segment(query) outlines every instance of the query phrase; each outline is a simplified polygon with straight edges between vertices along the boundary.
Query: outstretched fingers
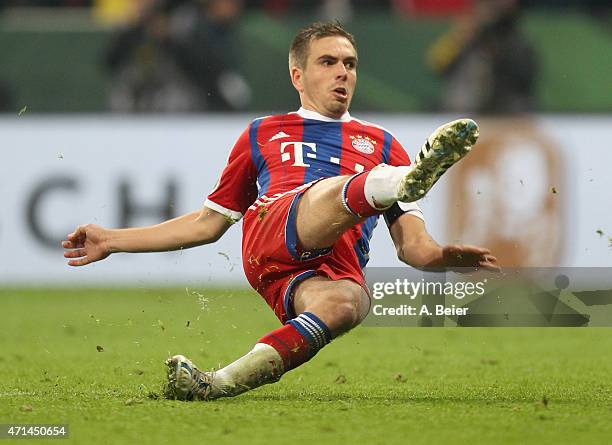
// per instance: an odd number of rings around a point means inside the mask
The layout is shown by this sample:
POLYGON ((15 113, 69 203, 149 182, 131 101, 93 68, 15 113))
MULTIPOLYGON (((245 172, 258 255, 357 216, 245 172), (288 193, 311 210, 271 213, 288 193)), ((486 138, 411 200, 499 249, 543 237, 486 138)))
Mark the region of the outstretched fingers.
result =
POLYGON ((71 260, 68 261, 68 265, 73 266, 80 266, 84 265, 89 264, 90 260, 87 256, 87 251, 83 248, 79 248, 77 249, 71 250, 64 252, 63 256, 71 260))
POLYGON ((83 247, 86 237, 86 231, 84 226, 79 226, 75 231, 67 235, 67 239, 61 244, 66 248, 74 248, 83 247), (65 243, 70 243, 70 247, 63 244, 65 243))
POLYGON ((86 249, 80 248, 82 249, 76 249, 64 252, 64 257, 67 258, 78 258, 83 257, 87 255, 86 249))
POLYGON ((501 272, 501 269, 498 263, 498 262, 497 258, 492 255, 486 255, 480 260, 479 264, 479 268, 483 269, 484 270, 495 272, 501 272))
POLYGON ((87 256, 85 256, 80 258, 72 260, 69 260, 67 264, 70 266, 83 266, 88 264, 91 262, 87 256))
POLYGON ((82 242, 75 242, 67 240, 63 240, 65 241, 62 241, 62 247, 66 249, 75 249, 84 247, 84 243, 82 242))
POLYGON ((86 226, 78 226, 75 231, 67 235, 65 240, 63 240, 61 244, 64 249, 69 249, 64 252, 64 257, 70 259, 67 265, 74 266, 80 266, 88 264, 91 262, 87 255, 88 253, 85 244, 87 237, 86 226))
POLYGON ((496 257, 492 255, 490 249, 472 245, 450 245, 445 248, 447 259, 451 267, 458 268, 458 271, 465 273, 470 273, 470 271, 484 270, 488 271, 497 272, 501 271, 496 257))

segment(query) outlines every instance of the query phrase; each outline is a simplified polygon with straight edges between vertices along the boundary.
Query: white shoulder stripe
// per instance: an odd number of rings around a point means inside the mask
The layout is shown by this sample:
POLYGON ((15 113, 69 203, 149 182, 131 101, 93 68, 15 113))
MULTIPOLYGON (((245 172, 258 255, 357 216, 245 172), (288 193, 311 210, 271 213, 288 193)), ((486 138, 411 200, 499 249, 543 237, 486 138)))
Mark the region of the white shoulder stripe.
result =
POLYGON ((258 121, 260 121, 269 117, 274 116, 272 115, 266 115, 264 116, 263 116, 252 119, 252 123, 258 121))

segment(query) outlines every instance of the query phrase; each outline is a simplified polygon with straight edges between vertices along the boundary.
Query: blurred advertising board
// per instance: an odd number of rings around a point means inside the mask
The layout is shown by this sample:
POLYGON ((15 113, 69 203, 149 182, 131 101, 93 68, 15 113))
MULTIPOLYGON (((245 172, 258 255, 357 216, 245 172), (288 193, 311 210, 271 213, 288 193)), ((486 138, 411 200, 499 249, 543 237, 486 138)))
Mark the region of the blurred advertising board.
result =
MULTIPOLYGON (((180 252, 131 255, 118 254, 105 261, 74 270, 66 265, 58 242, 79 224, 92 223, 110 227, 149 225, 199 208, 216 183, 234 141, 255 115, 212 115, 163 117, 93 116, 40 116, 0 117, 0 193, 3 199, 0 214, 0 284, 14 285, 81 284, 85 285, 170 284, 201 285, 227 283, 246 286, 240 259, 240 222, 215 244, 180 252)), ((490 247, 506 266, 612 267, 612 149, 612 118, 607 116, 537 116, 519 119, 480 119, 481 138, 473 153, 447 174, 421 203, 429 230, 440 243, 476 243, 490 247)), ((402 142, 411 156, 418 151, 425 138, 439 125, 458 116, 438 115, 384 115, 356 116, 385 126, 402 142)), ((370 267, 398 267, 395 252, 382 219, 373 236, 370 267)))

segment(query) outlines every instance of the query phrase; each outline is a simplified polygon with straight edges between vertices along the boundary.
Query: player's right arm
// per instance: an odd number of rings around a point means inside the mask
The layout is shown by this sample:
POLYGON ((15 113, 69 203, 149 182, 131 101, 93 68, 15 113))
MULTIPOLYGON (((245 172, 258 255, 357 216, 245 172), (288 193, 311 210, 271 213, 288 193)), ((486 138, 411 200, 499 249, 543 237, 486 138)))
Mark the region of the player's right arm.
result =
POLYGON ((222 236, 232 224, 227 217, 204 206, 202 210, 189 213, 156 225, 141 228, 109 229, 90 224, 77 227, 61 244, 66 250, 63 256, 69 259, 68 266, 83 266, 107 258, 111 253, 126 252, 157 252, 170 251, 193 247, 214 242, 222 236))
POLYGON ((63 241, 62 246, 67 250, 64 254, 70 266, 81 266, 107 258, 110 254, 120 252, 162 252, 194 247, 214 242, 220 238, 234 222, 238 221, 257 197, 257 169, 251 158, 250 126, 242 134, 234 146, 217 185, 204 204, 202 210, 189 213, 156 225, 140 228, 109 229, 94 225, 81 225, 63 241))

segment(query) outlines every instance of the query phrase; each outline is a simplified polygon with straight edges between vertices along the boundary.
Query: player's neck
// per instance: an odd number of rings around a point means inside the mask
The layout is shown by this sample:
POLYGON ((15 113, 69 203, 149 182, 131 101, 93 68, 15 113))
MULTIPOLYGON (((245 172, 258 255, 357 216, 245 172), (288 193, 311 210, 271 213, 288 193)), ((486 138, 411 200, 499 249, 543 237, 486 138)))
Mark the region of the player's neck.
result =
POLYGON ((347 110, 342 116, 336 117, 328 116, 321 113, 307 106, 303 105, 297 112, 300 116, 307 119, 311 119, 323 121, 334 122, 347 122, 351 120, 351 116, 347 110))

